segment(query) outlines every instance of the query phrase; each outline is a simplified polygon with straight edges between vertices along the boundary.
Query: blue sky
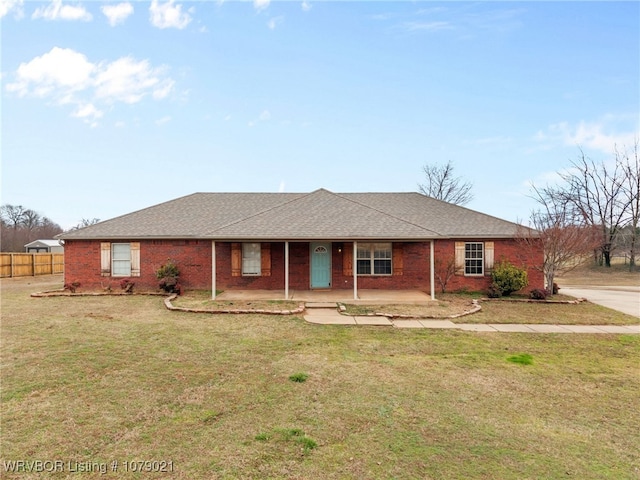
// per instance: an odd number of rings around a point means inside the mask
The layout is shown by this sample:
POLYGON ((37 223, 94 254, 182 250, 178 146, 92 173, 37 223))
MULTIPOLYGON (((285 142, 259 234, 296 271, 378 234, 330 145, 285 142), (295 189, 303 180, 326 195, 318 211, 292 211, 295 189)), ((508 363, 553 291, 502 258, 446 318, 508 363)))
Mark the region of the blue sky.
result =
POLYGON ((528 184, 544 185, 579 155, 579 148, 596 161, 610 159, 615 146, 629 148, 640 134, 640 2, 577 2, 265 1, 46 1, 0 0, 1 30, 1 107, 2 203, 19 204, 37 211, 69 229, 83 218, 106 219, 195 192, 308 192, 322 187, 335 192, 386 191, 418 191, 424 164, 453 162, 456 173, 473 183, 474 200, 466 207, 525 224, 533 207, 528 184))

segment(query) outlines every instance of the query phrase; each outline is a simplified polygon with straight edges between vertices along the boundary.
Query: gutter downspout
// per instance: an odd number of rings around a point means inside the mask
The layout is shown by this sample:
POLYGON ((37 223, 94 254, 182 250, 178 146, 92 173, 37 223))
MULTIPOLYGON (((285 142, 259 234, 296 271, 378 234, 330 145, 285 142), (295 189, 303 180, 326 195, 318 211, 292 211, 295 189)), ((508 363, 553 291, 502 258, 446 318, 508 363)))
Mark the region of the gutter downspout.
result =
POLYGON ((216 300, 216 242, 212 240, 212 300, 216 300))
POLYGON ((289 242, 285 240, 285 300, 289 300, 289 242))
POLYGON ((354 297, 354 300, 358 300, 357 271, 357 241, 353 241, 353 257, 352 266, 354 278, 353 285, 354 283, 354 289, 353 293, 354 297))
POLYGON ((434 258, 434 240, 430 240, 430 287, 431 299, 435 301, 435 272, 434 263, 435 265, 434 258))

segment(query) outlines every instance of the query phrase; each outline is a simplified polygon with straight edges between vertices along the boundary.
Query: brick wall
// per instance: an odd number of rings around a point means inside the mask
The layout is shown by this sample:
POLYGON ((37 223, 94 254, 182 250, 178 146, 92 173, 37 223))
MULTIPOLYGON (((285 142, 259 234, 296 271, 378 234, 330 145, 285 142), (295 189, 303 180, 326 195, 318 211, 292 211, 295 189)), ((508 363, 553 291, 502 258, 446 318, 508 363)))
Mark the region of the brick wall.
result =
MULTIPOLYGON (((180 283, 184 288, 199 289, 211 289, 211 242, 207 240, 150 240, 140 242, 140 277, 131 277, 135 284, 134 290, 158 290, 158 281, 155 276, 155 271, 169 259, 173 260, 178 266, 180 270, 180 283)), ((121 277, 101 276, 101 256, 100 249, 101 241, 66 240, 65 245, 65 283, 77 281, 81 283, 80 290, 99 290, 110 285, 113 290, 118 290, 121 277)), ((119 240, 118 243, 127 243, 129 240, 119 240)))
MULTIPOLYGON (((159 286, 154 272, 169 259, 173 260, 180 270, 180 283, 186 289, 210 289, 212 249, 210 240, 148 240, 140 242, 141 276, 133 278, 137 290, 156 290, 159 286)), ((429 255, 429 243, 410 242, 402 244, 403 269, 401 275, 381 276, 358 276, 358 289, 416 289, 428 292, 430 288, 429 255)), ((231 242, 216 242, 216 285, 218 290, 233 289, 284 289, 284 242, 271 243, 271 276, 231 276, 231 242)), ((108 285, 118 290, 120 278, 101 275, 100 255, 100 241, 67 240, 65 244, 65 282, 80 281, 80 290, 100 290, 108 285)), ((289 242, 289 289, 306 290, 310 288, 310 256, 309 243, 289 242)), ((542 251, 524 251, 515 240, 492 240, 494 244, 494 257, 496 262, 504 258, 518 266, 527 265, 540 265, 542 261, 542 251)), ((343 262, 346 249, 353 249, 353 244, 349 242, 333 242, 332 247, 332 289, 353 289, 353 274, 345 274, 343 262)), ((453 275, 447 283, 447 291, 466 290, 485 291, 491 282, 490 277, 466 277, 462 275, 453 275)), ((453 259, 455 248, 454 239, 435 242, 436 271, 442 271, 443 265, 449 259, 453 259)), ((529 286, 526 290, 543 287, 544 282, 542 272, 528 268, 529 286)), ((440 292, 440 286, 436 278, 436 292, 440 292)))
MULTIPOLYGON (((543 261, 543 252, 541 247, 537 250, 525 250, 520 243, 513 239, 496 240, 492 239, 472 239, 479 242, 494 241, 494 264, 505 259, 514 265, 521 268, 526 266, 529 284, 523 291, 527 292, 536 288, 544 288, 544 276, 539 268, 543 261)), ((485 276, 475 276, 453 275, 446 284, 446 291, 451 292, 463 290, 474 291, 486 291, 491 283, 491 276, 485 272, 485 276)), ((442 279, 446 276, 445 271, 449 262, 453 261, 455 253, 455 240, 441 240, 436 242, 434 247, 435 269, 442 279)), ((441 286, 437 277, 435 281, 437 293, 441 291, 441 286)))

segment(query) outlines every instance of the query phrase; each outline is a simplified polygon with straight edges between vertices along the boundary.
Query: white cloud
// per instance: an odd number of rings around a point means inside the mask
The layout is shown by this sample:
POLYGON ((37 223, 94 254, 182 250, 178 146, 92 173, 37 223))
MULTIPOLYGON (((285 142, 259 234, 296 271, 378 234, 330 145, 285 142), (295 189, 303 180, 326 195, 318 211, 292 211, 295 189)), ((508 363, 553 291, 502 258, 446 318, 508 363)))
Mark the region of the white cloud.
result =
POLYGON ((115 26, 124 22, 134 11, 133 5, 128 2, 125 2, 114 5, 103 5, 101 8, 102 13, 108 18, 108 22, 111 26, 115 26))
POLYGON ((182 4, 178 4, 174 5, 174 0, 169 0, 165 3, 161 4, 157 0, 153 0, 149 9, 150 13, 150 21, 155 27, 163 29, 166 28, 174 28, 183 29, 189 24, 192 18, 190 14, 186 12, 182 12, 182 4))
POLYGON ((261 121, 266 121, 270 120, 271 116, 270 112, 267 110, 265 110, 260 114, 259 119, 261 121))
POLYGON ((306 12, 307 11, 311 10, 312 6, 307 0, 303 0, 303 1, 301 5, 302 10, 306 12))
POLYGON ((540 131, 534 136, 535 140, 541 143, 560 143, 566 146, 579 146, 610 154, 616 145, 620 147, 633 145, 636 138, 640 138, 640 129, 638 124, 637 115, 615 115, 607 114, 597 121, 582 121, 573 125, 567 122, 561 122, 551 125, 544 131, 540 131))
POLYGON ((403 28, 411 32, 416 31, 430 31, 432 32, 446 30, 450 30, 454 28, 450 22, 444 21, 429 21, 427 22, 414 21, 410 22, 404 22, 403 28))
POLYGON ((254 0, 253 3, 254 8, 259 11, 266 9, 270 4, 271 0, 254 0))
POLYGON ((153 89, 152 95, 155 100, 160 100, 166 98, 172 91, 175 84, 175 81, 171 79, 164 79, 157 84, 156 88, 153 89))
POLYGON ((51 51, 28 62, 20 64, 16 73, 17 81, 7 85, 7 90, 17 92, 21 97, 30 94, 39 97, 43 97, 49 95, 53 92, 64 94, 87 88, 91 81, 91 75, 97 67, 88 61, 86 56, 73 50, 54 47, 51 51))
POLYGON ((92 21, 92 15, 82 6, 80 4, 74 5, 67 4, 63 5, 61 0, 53 0, 47 7, 40 7, 36 9, 32 16, 33 19, 42 18, 46 20, 69 20, 92 21))
POLYGON ((95 78, 95 96, 110 102, 119 101, 130 104, 139 102, 145 95, 150 94, 156 99, 160 99, 166 97, 173 86, 173 79, 162 79, 165 67, 152 68, 147 60, 137 61, 131 57, 123 57, 115 61, 101 66, 100 71, 95 78))
POLYGON ((148 96, 156 100, 164 99, 172 92, 175 81, 166 75, 167 67, 154 67, 146 60, 137 60, 131 57, 123 57, 112 62, 103 61, 95 63, 90 62, 85 55, 70 49, 54 47, 51 51, 20 65, 15 73, 15 81, 7 84, 6 91, 16 93, 19 97, 29 96, 48 99, 53 105, 76 105, 76 110, 70 115, 85 120, 96 120, 104 115, 98 105, 111 105, 118 102, 133 104, 148 96))
POLYGON ((278 192, 281 193, 285 192, 285 181, 283 180, 281 180, 279 187, 278 192))
POLYGON ((167 123, 171 120, 171 116, 168 116, 168 115, 156 120, 155 124, 159 126, 163 125, 167 123))
POLYGON ((284 22, 284 17, 282 16, 277 16, 279 17, 274 17, 270 19, 267 23, 268 28, 272 30, 273 30, 279 25, 284 22))
POLYGON ((269 111, 267 110, 263 110, 260 114, 257 119, 252 120, 248 122, 248 127, 252 127, 256 126, 259 122, 266 122, 270 120, 271 119, 271 115, 269 111))
POLYGON ((18 19, 22 18, 24 14, 22 7, 24 3, 24 0, 0 0, 0 18, 2 18, 9 14, 10 12, 14 12, 14 16, 18 19))
POLYGON ((86 123, 92 127, 96 127, 98 124, 97 120, 103 116, 103 112, 97 109, 93 104, 89 103, 84 105, 79 105, 75 112, 72 113, 71 116, 82 119, 86 123))

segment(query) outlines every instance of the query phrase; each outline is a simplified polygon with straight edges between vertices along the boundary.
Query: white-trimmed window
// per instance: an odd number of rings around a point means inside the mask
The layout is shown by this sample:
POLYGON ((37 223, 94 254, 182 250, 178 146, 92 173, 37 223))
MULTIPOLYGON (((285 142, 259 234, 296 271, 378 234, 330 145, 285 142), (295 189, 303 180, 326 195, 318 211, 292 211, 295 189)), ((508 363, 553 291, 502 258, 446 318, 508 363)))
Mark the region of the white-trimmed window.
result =
POLYGON ((118 276, 127 277, 131 275, 131 247, 129 243, 112 243, 112 276, 118 276))
POLYGON ((467 242, 465 245, 465 275, 474 276, 482 276, 484 273, 484 246, 482 242, 467 242))
POLYGON ((140 276, 140 242, 120 243, 115 243, 103 242, 101 245, 101 276, 126 277, 135 277, 140 276))
POLYGON ((392 275, 392 243, 358 243, 357 252, 357 275, 392 275))
POLYGON ((261 276, 261 243, 242 243, 242 275, 255 276, 261 276))
POLYGON ((456 274, 468 276, 480 276, 489 275, 493 269, 494 257, 494 242, 456 242, 455 247, 455 256, 456 274))

